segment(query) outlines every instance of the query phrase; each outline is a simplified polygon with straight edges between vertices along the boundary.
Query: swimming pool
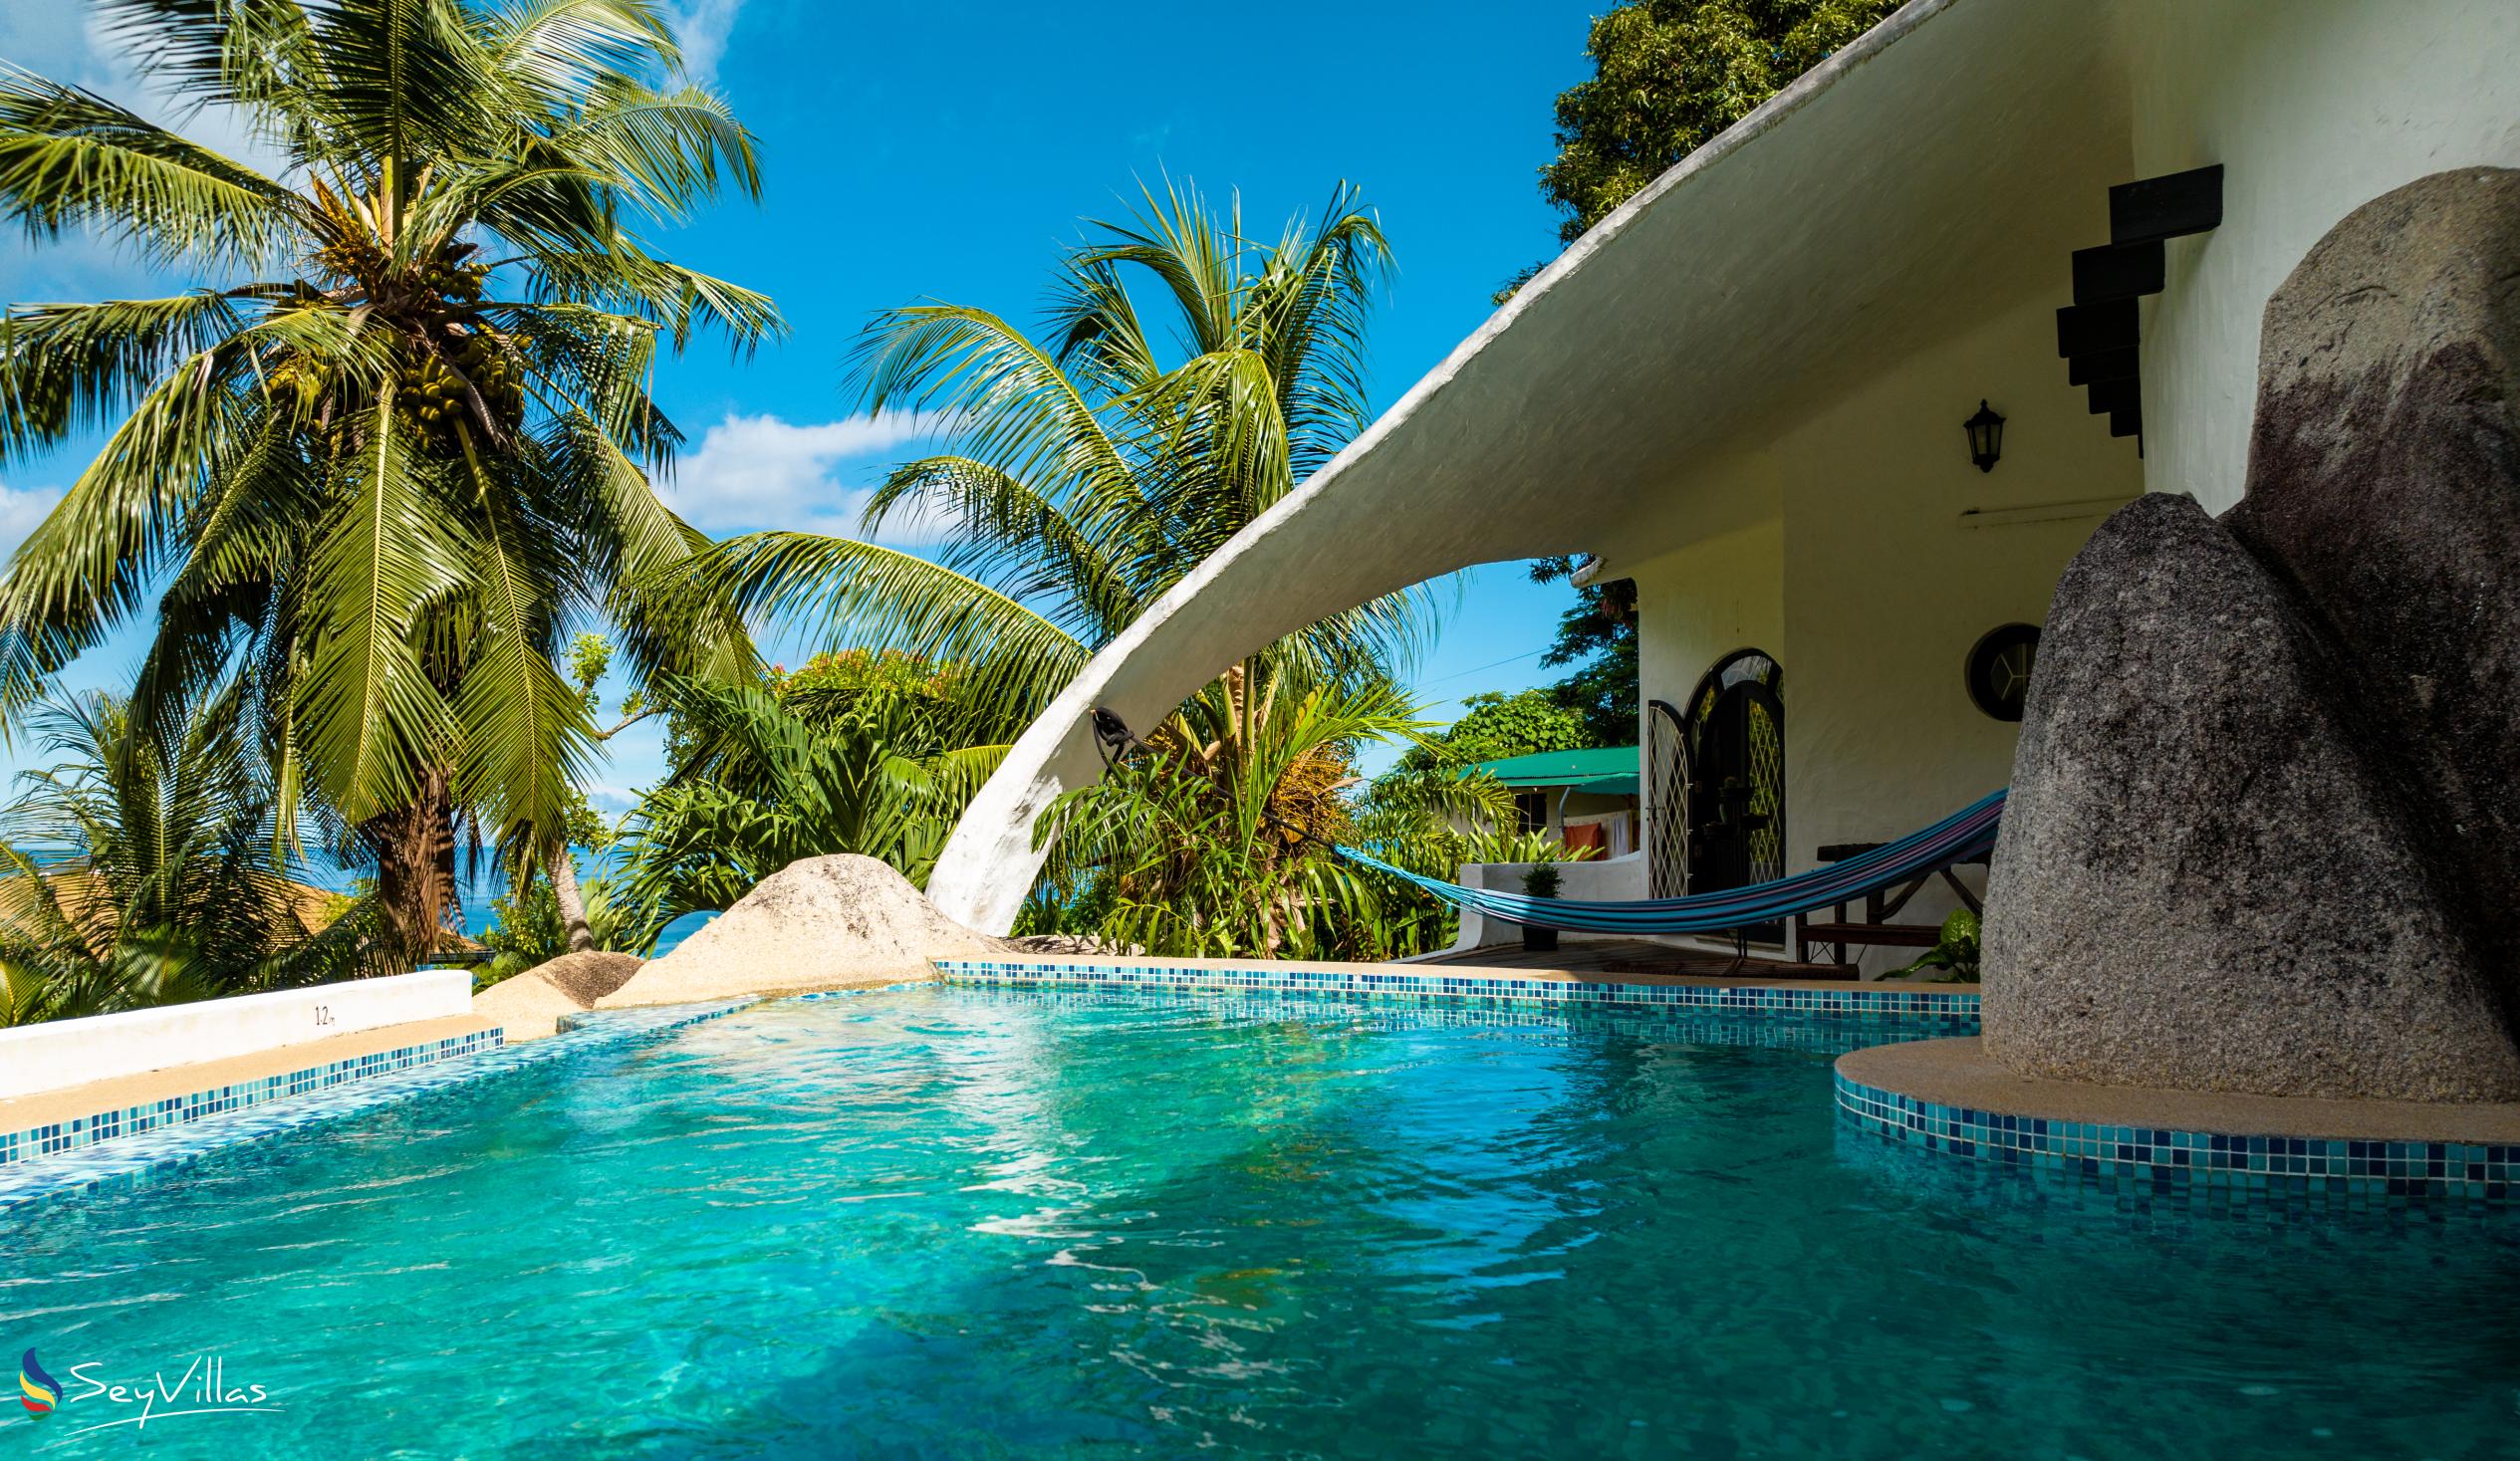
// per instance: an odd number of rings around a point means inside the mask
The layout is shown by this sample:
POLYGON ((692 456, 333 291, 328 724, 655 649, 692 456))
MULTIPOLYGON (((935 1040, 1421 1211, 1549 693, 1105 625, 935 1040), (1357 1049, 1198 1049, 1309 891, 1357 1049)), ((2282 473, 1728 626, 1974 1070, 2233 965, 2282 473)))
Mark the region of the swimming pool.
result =
POLYGON ((163 1378, 189 1399, 155 1406, 143 1437, 158 1457, 600 1455, 1598 1455, 2108 1457, 2496 1454, 2520 1429, 2520 1223, 2419 1208, 2308 1217, 2174 1211, 1920 1159, 1842 1125, 1832 1111, 1830 1058, 1891 1027, 1769 1017, 1463 1014, 1322 1001, 1229 1001, 924 988, 773 1005, 450 1089, 320 1132, 215 1154, 172 1181, 7 1213, 0 1341, 36 1352, 67 1401, 42 1419, 14 1410, 0 1445, 39 1456, 123 1454, 140 1406, 85 1389, 163 1378))

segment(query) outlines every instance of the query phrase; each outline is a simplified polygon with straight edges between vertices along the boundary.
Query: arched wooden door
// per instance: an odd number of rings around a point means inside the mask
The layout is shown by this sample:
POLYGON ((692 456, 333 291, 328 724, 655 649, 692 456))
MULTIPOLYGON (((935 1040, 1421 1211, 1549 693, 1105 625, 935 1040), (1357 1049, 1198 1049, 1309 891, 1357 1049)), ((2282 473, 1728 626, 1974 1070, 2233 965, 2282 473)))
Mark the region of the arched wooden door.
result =
MULTIPOLYGON (((1784 711, 1781 695, 1782 666, 1764 650, 1744 649, 1722 657, 1702 678, 1683 711, 1687 762, 1686 892, 1695 895, 1776 880, 1785 875, 1786 828, 1784 711)), ((1738 930, 1748 939, 1782 943, 1786 929, 1781 921, 1738 930)))

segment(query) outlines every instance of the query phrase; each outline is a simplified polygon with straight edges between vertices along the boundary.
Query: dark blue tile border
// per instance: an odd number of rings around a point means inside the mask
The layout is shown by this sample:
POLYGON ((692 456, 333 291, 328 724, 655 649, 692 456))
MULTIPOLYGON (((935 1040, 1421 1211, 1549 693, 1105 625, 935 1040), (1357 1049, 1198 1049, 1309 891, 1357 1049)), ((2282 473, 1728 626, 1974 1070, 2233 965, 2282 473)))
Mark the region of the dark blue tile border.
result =
POLYGON ((1332 971, 1275 966, 1264 961, 1221 969, 1140 962, 1061 962, 1006 960, 935 960, 934 966, 945 983, 971 986, 1265 995, 1306 995, 1510 1008, 1574 1008, 1804 1015, 1849 1019, 1931 1017, 1974 1020, 1979 1009, 1978 995, 1920 987, 1850 984, 1843 988, 1787 988, 1750 982, 1732 985, 1670 985, 1463 974, 1381 966, 1332 971))
POLYGON ((1834 1077, 1836 1103, 1843 1116, 1868 1132, 1929 1152, 2105 1183, 2136 1183, 2163 1193, 2184 1192, 2223 1201, 2235 1196, 2427 1200, 2508 1205, 2520 1194, 2520 1146, 2394 1140, 2356 1140, 2134 1127, 2000 1113, 1939 1104, 1860 1083, 1838 1072, 1834 1077))
POLYGON ((244 1082, 105 1110, 59 1122, 0 1133, 0 1170, 25 1161, 76 1151, 99 1143, 201 1120, 218 1114, 443 1061, 469 1058, 504 1046, 503 1030, 494 1028, 445 1039, 389 1049, 244 1082))
POLYGON ((222 1091, 256 1090, 342 1067, 362 1067, 362 1074, 342 1076, 328 1084, 264 1092, 252 1102, 240 1102, 209 1092, 181 1098, 193 1114, 53 1151, 32 1153, 0 1169, 0 1212, 67 1196, 135 1184, 224 1147, 344 1119, 450 1087, 621 1041, 650 1037, 743 1009, 750 999, 711 1004, 603 1012, 564 1017, 561 1035, 524 1044, 505 1045, 499 1030, 380 1054, 372 1067, 364 1057, 222 1091), (465 1042, 475 1042, 471 1049, 395 1065, 384 1058, 465 1042))

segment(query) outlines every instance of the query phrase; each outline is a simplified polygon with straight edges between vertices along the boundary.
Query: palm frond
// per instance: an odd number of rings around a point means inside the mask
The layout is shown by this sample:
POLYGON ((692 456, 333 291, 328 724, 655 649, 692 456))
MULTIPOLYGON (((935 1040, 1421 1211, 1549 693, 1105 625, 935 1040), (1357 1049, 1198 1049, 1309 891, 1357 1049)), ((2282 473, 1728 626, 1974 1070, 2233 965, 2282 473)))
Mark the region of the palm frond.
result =
POLYGON ((34 237, 52 239, 76 227, 131 246, 161 266, 217 261, 254 265, 267 260, 294 224, 289 191, 251 168, 154 124, 105 98, 0 63, 0 214, 18 222, 34 237))
POLYGON ((747 534, 715 544, 645 588, 653 596, 683 587, 707 600, 724 599, 745 612, 805 623, 825 639, 875 650, 895 649, 928 660, 960 666, 980 693, 1027 717, 1076 676, 1089 656, 1085 646, 1048 619, 1014 600, 914 555, 855 540, 792 532, 747 534))
POLYGON ((344 504, 310 558, 306 591, 324 616, 295 708, 324 792, 354 823, 415 798, 425 769, 445 764, 458 736, 458 722, 420 661, 412 634, 425 607, 461 588, 462 545, 448 536, 418 475, 420 466, 392 413, 390 390, 376 412, 372 438, 358 463, 357 494, 344 504))
POLYGON ((505 844, 521 834, 545 856, 565 847, 573 788, 592 771, 593 730, 584 700, 554 665, 559 618, 554 591, 575 577, 565 534, 521 511, 517 482, 497 479, 467 440, 466 459, 481 527, 470 545, 486 631, 473 642, 452 709, 459 730, 455 788, 495 840, 505 844))

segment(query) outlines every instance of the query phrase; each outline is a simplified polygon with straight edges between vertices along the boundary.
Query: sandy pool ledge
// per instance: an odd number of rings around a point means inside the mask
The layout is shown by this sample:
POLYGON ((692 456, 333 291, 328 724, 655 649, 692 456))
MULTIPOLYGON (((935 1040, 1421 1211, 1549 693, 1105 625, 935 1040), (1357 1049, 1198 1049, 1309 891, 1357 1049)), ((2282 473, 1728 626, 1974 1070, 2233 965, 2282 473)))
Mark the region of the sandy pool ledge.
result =
MULTIPOLYGON (((0 1100, 0 1139, 162 1101, 182 1099, 361 1058, 494 1034, 500 1029, 494 1021, 466 1015, 392 1025, 314 1041, 286 1045, 231 1058, 175 1066, 0 1100)), ((495 1047, 496 1039, 474 1042, 495 1047)), ((20 1152, 21 1159, 41 1153, 20 1152)))
POLYGON ((1987 1057, 1981 1039, 1970 1037, 1872 1047, 1843 1056, 1835 1065, 1839 1079, 1865 1088, 1935 1106, 2031 1120, 2229 1136, 2360 1142, 2431 1142, 2520 1148, 2520 1103, 2449 1103, 2253 1096, 2241 1094, 2103 1087, 2021 1076, 1987 1057))

